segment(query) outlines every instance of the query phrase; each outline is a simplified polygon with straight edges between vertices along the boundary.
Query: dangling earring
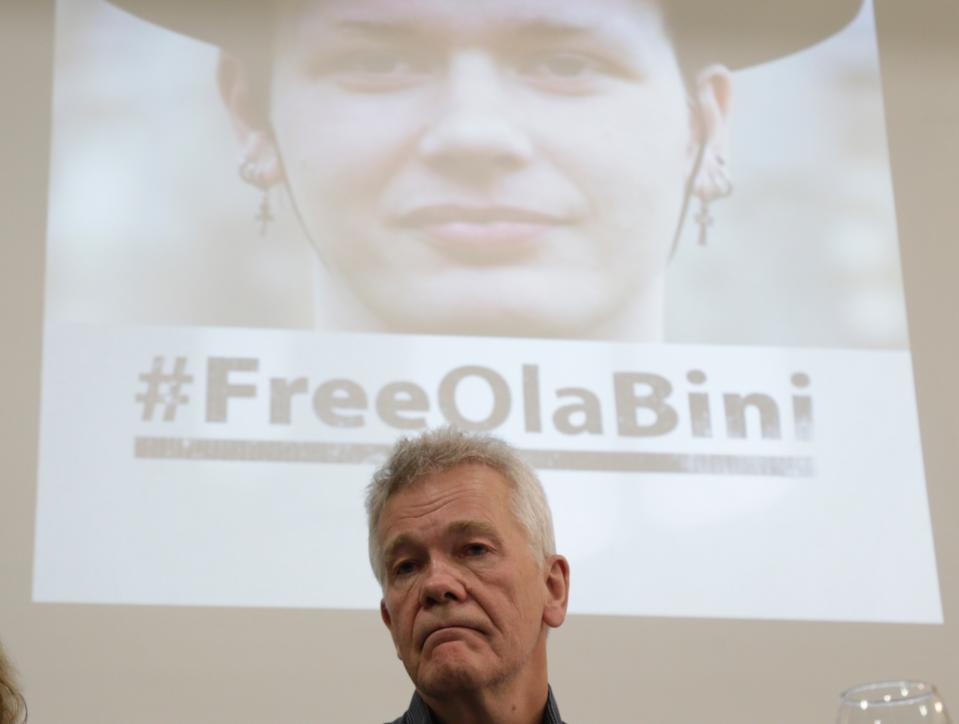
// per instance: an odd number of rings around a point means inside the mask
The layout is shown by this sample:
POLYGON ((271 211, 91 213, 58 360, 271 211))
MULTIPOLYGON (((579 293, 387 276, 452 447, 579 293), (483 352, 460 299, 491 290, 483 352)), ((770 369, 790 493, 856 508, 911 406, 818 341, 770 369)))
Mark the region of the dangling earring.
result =
POLYGON ((263 188, 262 193, 261 200, 255 220, 260 223, 260 233, 261 237, 265 236, 270 222, 274 221, 275 218, 272 212, 270 193, 269 188, 263 188))
POLYGON ((270 196, 270 185, 264 180, 264 175, 256 162, 248 159, 241 162, 238 172, 241 179, 245 182, 261 190, 262 195, 257 213, 253 220, 260 225, 260 236, 265 236, 269 223, 274 221, 270 196))
POLYGON ((699 210, 693 219, 699 225, 698 246, 706 246, 708 237, 708 230, 714 223, 714 218, 711 213, 709 207, 710 201, 704 196, 700 196, 700 205, 699 210))
POLYGON ((694 219, 699 226, 698 246, 706 246, 709 228, 713 225, 715 220, 710 211, 710 203, 725 198, 732 194, 734 187, 727 171, 724 157, 717 155, 707 174, 708 182, 703 184, 703 188, 696 193, 700 203, 700 208, 694 219))

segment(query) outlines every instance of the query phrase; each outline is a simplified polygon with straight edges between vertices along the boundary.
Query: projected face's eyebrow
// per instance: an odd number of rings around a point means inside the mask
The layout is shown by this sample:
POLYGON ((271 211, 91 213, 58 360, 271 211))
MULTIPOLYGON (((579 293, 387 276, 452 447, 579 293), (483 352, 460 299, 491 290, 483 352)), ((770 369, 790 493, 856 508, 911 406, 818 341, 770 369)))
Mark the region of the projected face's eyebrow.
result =
POLYGON ((552 18, 540 18, 524 22, 511 29, 510 34, 519 39, 526 37, 544 40, 566 40, 588 38, 603 38, 606 34, 601 26, 560 21, 552 18))
MULTIPOLYGON (((331 24, 331 28, 341 32, 349 32, 360 33, 376 37, 385 37, 423 35, 432 32, 447 32, 451 29, 446 24, 437 22, 433 18, 417 22, 404 17, 391 20, 365 19, 342 19, 331 24)), ((491 22, 489 30, 495 33, 507 33, 517 36, 529 36, 541 38, 558 39, 595 34, 599 29, 585 24, 565 22, 549 18, 540 18, 517 22, 505 19, 497 22, 491 22)))
POLYGON ((333 6, 312 12, 306 11, 297 27, 303 41, 325 42, 328 37, 432 47, 459 45, 478 45, 494 48, 519 49, 534 45, 577 43, 636 58, 641 57, 641 37, 648 29, 649 21, 637 13, 636 23, 623 23, 621 14, 612 19, 603 13, 588 11, 551 15, 545 15, 540 12, 484 12, 478 9, 464 13, 411 11, 399 12, 393 7, 369 7, 362 4, 354 7, 333 6))
POLYGON ((372 20, 344 20, 334 23, 330 28, 333 33, 356 36, 372 40, 393 41, 401 40, 406 41, 424 40, 428 39, 430 34, 421 26, 407 22, 396 22, 372 20))

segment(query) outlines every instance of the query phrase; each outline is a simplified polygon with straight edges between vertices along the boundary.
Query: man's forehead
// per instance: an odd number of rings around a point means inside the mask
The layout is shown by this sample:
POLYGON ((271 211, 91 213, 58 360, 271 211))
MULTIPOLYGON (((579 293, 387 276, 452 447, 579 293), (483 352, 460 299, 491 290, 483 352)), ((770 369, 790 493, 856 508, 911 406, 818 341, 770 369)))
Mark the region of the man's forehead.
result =
POLYGON ((497 469, 478 462, 465 462, 452 467, 427 473, 394 492, 386 502, 386 509, 399 507, 416 514, 465 502, 469 504, 481 503, 496 508, 507 505, 509 491, 512 487, 507 478, 497 469))
POLYGON ((283 20, 294 22, 299 30, 327 30, 384 24, 423 31, 479 37, 494 33, 514 32, 520 30, 599 32, 620 35, 626 30, 661 28, 661 16, 657 0, 502 0, 358 0, 289 0, 281 4, 283 20))
POLYGON ((386 501, 379 524, 380 534, 385 534, 387 528, 417 526, 419 521, 429 519, 443 527, 449 526, 467 509, 474 523, 481 519, 492 520, 502 515, 512 515, 511 492, 512 486, 500 472, 488 466, 477 463, 464 463, 451 468, 427 474, 397 491, 386 501))
MULTIPOLYGON (((479 536, 497 540, 500 540, 500 532, 496 525, 490 521, 479 519, 454 519, 439 528, 437 532, 442 539, 457 539, 467 537, 479 536)), ((398 551, 410 547, 421 545, 423 537, 422 532, 415 529, 388 538, 385 542, 384 558, 388 559, 398 551)))

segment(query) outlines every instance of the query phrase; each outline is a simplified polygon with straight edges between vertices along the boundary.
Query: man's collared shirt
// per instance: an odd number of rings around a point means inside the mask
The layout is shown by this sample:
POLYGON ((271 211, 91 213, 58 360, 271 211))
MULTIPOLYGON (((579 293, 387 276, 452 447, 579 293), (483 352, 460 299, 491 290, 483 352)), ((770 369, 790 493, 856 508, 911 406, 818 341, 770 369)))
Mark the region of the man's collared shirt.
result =
MULTIPOLYGON (((403 716, 395 720, 392 724, 436 724, 428 708, 418 694, 414 693, 409 708, 403 716)), ((563 724, 551 687, 548 690, 548 696, 542 724, 563 724)))

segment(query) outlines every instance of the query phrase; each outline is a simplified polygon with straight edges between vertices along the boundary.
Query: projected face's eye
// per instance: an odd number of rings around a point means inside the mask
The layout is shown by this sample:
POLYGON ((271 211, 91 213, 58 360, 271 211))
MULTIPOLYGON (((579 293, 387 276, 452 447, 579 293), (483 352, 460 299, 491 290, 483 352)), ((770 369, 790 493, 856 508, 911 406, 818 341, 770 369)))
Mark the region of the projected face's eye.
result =
POLYGON ((537 57, 529 61, 522 67, 523 71, 532 75, 540 75, 561 78, 571 78, 580 76, 592 69, 593 65, 590 60, 580 55, 569 53, 553 53, 543 56, 537 57))
POLYGON ((548 91, 564 93, 579 93, 590 92, 600 80, 615 75, 615 68, 607 61, 583 52, 564 50, 550 50, 527 56, 519 60, 515 66, 516 73, 526 81, 548 91))
POLYGON ((402 89, 422 82, 434 75, 437 63, 426 54, 405 48, 369 48, 342 52, 318 67, 319 74, 330 76, 343 86, 354 90, 372 92, 383 92, 402 89))

